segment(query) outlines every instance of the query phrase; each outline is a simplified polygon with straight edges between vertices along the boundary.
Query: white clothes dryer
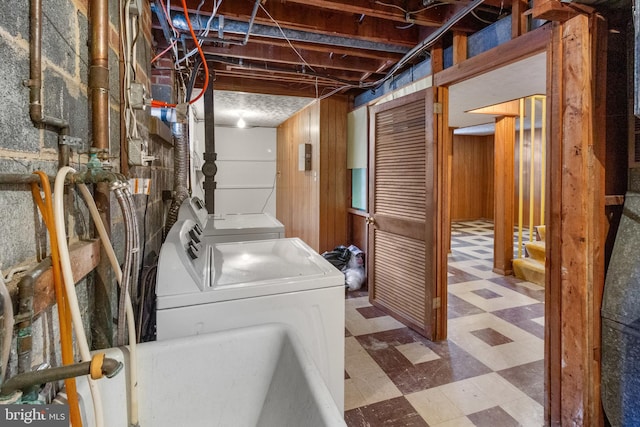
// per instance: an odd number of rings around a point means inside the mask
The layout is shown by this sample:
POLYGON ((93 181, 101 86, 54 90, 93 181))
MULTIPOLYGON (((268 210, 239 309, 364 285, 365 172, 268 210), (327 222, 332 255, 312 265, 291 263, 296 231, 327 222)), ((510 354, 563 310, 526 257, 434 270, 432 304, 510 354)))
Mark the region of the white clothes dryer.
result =
POLYGON ((190 219, 196 222, 203 231, 203 236, 210 236, 217 242, 228 242, 285 238, 284 225, 270 214, 264 213, 209 214, 203 201, 196 196, 182 202, 178 215, 178 220, 190 219))
POLYGON ((188 219, 177 222, 170 231, 160 251, 157 280, 157 339, 162 340, 267 323, 283 323, 289 325, 297 334, 323 376, 338 408, 342 411, 344 407, 344 275, 301 240, 296 238, 220 243, 198 231, 196 222, 188 219))

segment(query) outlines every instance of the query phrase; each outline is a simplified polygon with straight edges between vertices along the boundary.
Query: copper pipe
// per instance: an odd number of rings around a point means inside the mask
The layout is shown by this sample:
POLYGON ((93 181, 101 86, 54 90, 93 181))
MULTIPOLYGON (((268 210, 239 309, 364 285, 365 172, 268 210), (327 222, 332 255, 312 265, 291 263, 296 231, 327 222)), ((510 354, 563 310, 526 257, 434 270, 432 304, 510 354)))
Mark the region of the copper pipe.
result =
POLYGON ((109 49, 108 38, 109 33, 108 0, 91 0, 89 6, 91 34, 91 57, 89 75, 89 83, 92 111, 92 121, 93 147, 105 151, 109 146, 109 73, 108 54, 109 49))
MULTIPOLYGON (((99 157, 109 154, 110 133, 109 82, 109 65, 108 61, 109 47, 109 28, 108 0, 89 0, 89 19, 91 43, 89 78, 89 87, 92 116, 92 148, 99 150, 99 157)), ((104 256, 97 269, 94 300, 95 308, 94 315, 95 325, 93 329, 93 343, 97 348, 110 347, 112 343, 112 337, 110 304, 110 298, 114 291, 114 284, 109 263, 104 256)), ((110 213, 110 192, 108 183, 96 183, 94 197, 103 222, 109 235, 111 222, 110 213)))
POLYGON ((61 135, 68 135, 69 131, 69 124, 67 120, 46 116, 43 112, 42 99, 42 0, 30 0, 29 32, 30 40, 30 73, 29 80, 24 81, 24 84, 30 88, 30 106, 29 110, 31 119, 36 126, 44 126, 53 128, 61 135))

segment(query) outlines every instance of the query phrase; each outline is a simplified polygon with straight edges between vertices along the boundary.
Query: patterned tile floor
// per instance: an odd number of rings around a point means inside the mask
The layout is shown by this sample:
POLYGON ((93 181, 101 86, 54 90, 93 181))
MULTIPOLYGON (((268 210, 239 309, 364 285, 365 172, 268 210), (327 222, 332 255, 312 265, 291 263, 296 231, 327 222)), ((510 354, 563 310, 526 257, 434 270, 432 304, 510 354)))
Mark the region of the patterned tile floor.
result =
POLYGON ((493 427, 532 426, 539 427, 543 424, 544 324, 544 288, 512 277, 501 276, 492 272, 493 224, 485 221, 454 223, 452 227, 452 253, 449 257, 448 341, 431 342, 369 304, 366 291, 348 293, 346 304, 345 417, 348 426, 423 427, 445 427, 488 426, 493 427))

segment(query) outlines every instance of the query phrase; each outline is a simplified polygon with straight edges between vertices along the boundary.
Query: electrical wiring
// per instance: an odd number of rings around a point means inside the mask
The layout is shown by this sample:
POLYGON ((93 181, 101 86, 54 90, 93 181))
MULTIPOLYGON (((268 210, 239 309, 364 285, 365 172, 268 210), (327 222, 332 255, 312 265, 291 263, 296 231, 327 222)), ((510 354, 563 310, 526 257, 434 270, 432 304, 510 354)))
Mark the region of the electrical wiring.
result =
MULTIPOLYGON (((204 66, 204 77, 205 79, 202 92, 195 98, 191 100, 187 100, 188 104, 192 104, 198 101, 204 94, 208 86, 209 82, 209 71, 207 63, 201 45, 198 40, 190 20, 187 5, 186 0, 182 0, 182 3, 185 14, 185 19, 188 25, 190 33, 197 47, 204 66)), ((168 107, 172 108, 176 106, 176 104, 166 103, 166 102, 154 100, 151 104, 152 107, 168 107)))
POLYGON ((120 23, 123 33, 122 44, 124 67, 124 105, 125 127, 126 134, 129 139, 139 137, 137 118, 135 112, 131 107, 130 90, 132 82, 135 81, 135 76, 137 63, 136 44, 139 33, 139 22, 137 16, 132 17, 128 1, 124 0, 120 0, 120 23), (135 34, 132 38, 133 31, 132 28, 136 29, 135 34))
POLYGON ((162 57, 165 54, 174 47, 177 42, 177 40, 174 40, 170 45, 161 52, 156 55, 151 61, 151 65, 152 64, 162 57))
POLYGON ((205 27, 205 29, 200 33, 204 36, 202 37, 207 37, 210 31, 210 27, 212 22, 214 18, 217 14, 218 10, 222 3, 222 0, 220 0, 216 2, 214 0, 214 7, 205 27))
POLYGON ((495 22, 487 20, 486 20, 482 18, 474 11, 471 12, 471 13, 475 18, 481 22, 488 24, 492 24, 495 22))
POLYGON ((436 2, 432 4, 426 6, 420 9, 412 11, 407 10, 400 6, 394 4, 386 3, 378 0, 373 3, 380 5, 388 7, 392 7, 401 10, 405 15, 416 14, 435 7, 445 4, 444 2, 436 2))
POLYGON ((479 6, 484 0, 474 0, 462 9, 458 11, 446 22, 428 37, 405 54, 384 77, 375 82, 366 83, 359 86, 361 88, 366 88, 377 87, 392 77, 404 66, 410 61, 414 59, 431 46, 445 33, 448 31, 465 16, 479 6))
POLYGON ((314 68, 309 64, 306 61, 296 48, 293 45, 289 39, 284 32, 280 25, 269 13, 264 6, 260 3, 260 7, 272 22, 276 25, 280 32, 291 48, 306 66, 314 72, 315 72, 314 68))

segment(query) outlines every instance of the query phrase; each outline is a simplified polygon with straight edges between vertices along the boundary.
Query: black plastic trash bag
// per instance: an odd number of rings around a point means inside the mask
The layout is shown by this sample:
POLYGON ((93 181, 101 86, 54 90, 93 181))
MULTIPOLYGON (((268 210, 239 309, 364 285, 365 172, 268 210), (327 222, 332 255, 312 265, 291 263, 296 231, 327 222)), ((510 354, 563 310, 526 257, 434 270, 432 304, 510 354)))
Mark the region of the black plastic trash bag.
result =
POLYGON ((321 255, 335 267, 339 270, 342 271, 347 264, 351 256, 351 253, 348 247, 341 245, 336 247, 331 251, 325 252, 321 255))

